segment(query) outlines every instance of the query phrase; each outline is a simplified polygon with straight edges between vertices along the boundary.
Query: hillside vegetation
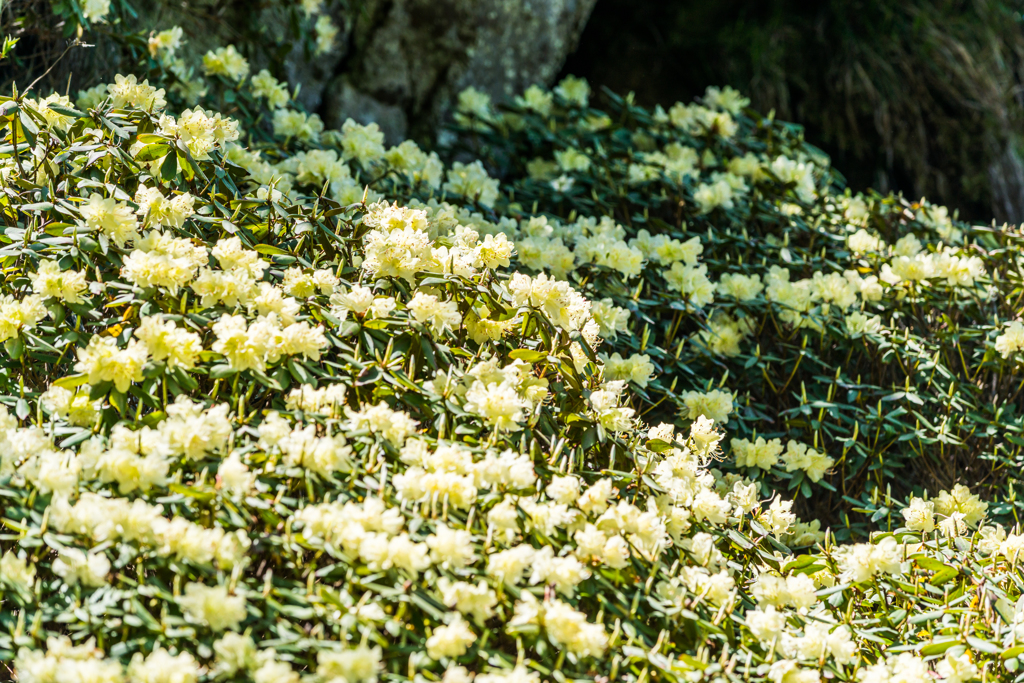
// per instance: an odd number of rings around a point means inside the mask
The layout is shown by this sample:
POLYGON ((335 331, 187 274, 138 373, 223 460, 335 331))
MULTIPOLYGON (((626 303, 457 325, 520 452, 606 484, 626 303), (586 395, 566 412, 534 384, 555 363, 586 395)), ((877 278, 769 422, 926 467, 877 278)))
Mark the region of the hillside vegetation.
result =
POLYGON ((387 147, 377 126, 349 121, 335 131, 294 103, 292 89, 227 45, 195 58, 193 81, 180 78, 188 43, 171 29, 149 36, 145 63, 73 98, 30 92, 0 99, 3 247, 0 310, 0 662, 26 683, 371 682, 723 681, 916 683, 1017 678, 1024 615, 1013 473, 1020 467, 1019 360, 1023 345, 1018 231, 962 225, 942 207, 893 196, 849 194, 799 128, 756 113, 736 90, 712 88, 697 102, 647 110, 608 93, 598 108, 586 82, 571 78, 503 104, 466 90, 448 146, 431 152, 410 141, 387 147))

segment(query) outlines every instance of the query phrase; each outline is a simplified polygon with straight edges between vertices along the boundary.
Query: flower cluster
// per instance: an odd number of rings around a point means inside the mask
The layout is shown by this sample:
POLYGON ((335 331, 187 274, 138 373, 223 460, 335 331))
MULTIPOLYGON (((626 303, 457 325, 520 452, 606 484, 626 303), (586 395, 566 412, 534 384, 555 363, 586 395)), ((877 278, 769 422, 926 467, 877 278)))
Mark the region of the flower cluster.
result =
MULTIPOLYGON (((703 414, 735 430, 738 444, 724 469, 761 480, 764 494, 782 481, 826 516, 877 495, 886 484, 870 472, 907 473, 893 486, 907 494, 921 478, 933 485, 952 479, 981 453, 1001 449, 990 423, 1015 434, 1024 424, 967 387, 984 376, 995 396, 1013 395, 1009 374, 1024 346, 1017 312, 1009 301, 1002 248, 1014 253, 1022 240, 1017 232, 964 226, 943 207, 870 193, 858 195, 837 188, 827 159, 797 136, 745 107, 750 103, 733 90, 710 88, 698 102, 645 111, 628 100, 607 99, 607 115, 565 94, 577 83, 571 78, 551 91, 533 88, 508 107, 498 108, 476 90, 459 96, 457 120, 471 143, 452 151, 475 153, 500 172, 509 208, 497 213, 516 219, 497 226, 516 241, 519 266, 579 283, 582 293, 595 302, 594 316, 616 352, 603 358, 614 379, 629 379, 645 400, 652 419, 692 420, 703 414), (950 465, 939 479, 921 460, 927 444, 943 443, 950 465), (966 423, 949 416, 950 396, 959 396, 971 406, 966 423), (730 396, 729 405, 710 406, 714 390, 730 396), (790 442, 809 447, 805 453, 774 451, 790 442), (954 339, 943 330, 972 330, 954 339)), ((866 524, 838 529, 841 536, 863 534, 866 524)), ((1023 457, 1014 443, 1011 461, 1023 457)))
MULTIPOLYGON (((9 189, 0 199, 9 272, 0 292, 4 349, 0 362, 0 485, 5 533, 0 540, 0 656, 22 681, 372 683, 376 680, 511 683, 563 680, 815 683, 823 679, 960 683, 1017 670, 1022 624, 1015 567, 1024 534, 989 519, 1006 511, 961 485, 928 494, 848 496, 887 530, 873 535, 861 522, 799 521, 790 491, 810 498, 840 476, 893 477, 890 453, 963 448, 949 414, 933 420, 933 394, 959 410, 977 386, 1003 397, 1000 374, 1022 349, 1020 323, 994 319, 1006 267, 996 236, 961 227, 935 206, 836 194, 825 162, 775 124, 757 119, 736 91, 710 89, 701 102, 648 113, 625 102, 617 120, 591 109, 587 84, 570 78, 550 92, 535 85, 501 114, 477 91, 461 95, 459 119, 479 135, 481 160, 450 163, 408 141, 388 148, 378 127, 349 121, 336 131, 292 102, 286 86, 227 46, 202 59, 206 82, 263 105, 275 143, 247 148, 257 129, 204 106, 168 107, 169 91, 128 76, 90 95, 83 113, 56 96, 0 109, 0 163, 9 189), (911 332, 941 319, 951 343, 986 376, 958 393, 942 352, 911 332), (549 148, 495 158, 523 160, 523 173, 491 178, 488 145, 506 144, 537 123, 549 148), (954 307, 982 320, 958 337, 954 307), (915 373, 878 389, 876 372, 915 373), (899 431, 907 414, 920 422, 917 431, 899 431)), ((326 52, 336 33, 321 1, 300 3, 326 52)), ((177 70, 181 35, 152 35, 150 55, 177 70)))

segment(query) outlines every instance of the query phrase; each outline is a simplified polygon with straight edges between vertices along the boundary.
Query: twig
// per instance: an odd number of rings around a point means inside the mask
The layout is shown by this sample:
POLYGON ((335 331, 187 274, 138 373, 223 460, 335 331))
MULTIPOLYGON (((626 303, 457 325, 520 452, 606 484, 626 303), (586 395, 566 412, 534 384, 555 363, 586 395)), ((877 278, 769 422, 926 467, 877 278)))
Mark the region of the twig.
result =
POLYGON ((25 95, 29 93, 37 83, 47 76, 71 49, 77 47, 93 47, 93 45, 81 42, 80 38, 76 38, 61 54, 45 72, 38 77, 24 90, 22 94, 25 95))

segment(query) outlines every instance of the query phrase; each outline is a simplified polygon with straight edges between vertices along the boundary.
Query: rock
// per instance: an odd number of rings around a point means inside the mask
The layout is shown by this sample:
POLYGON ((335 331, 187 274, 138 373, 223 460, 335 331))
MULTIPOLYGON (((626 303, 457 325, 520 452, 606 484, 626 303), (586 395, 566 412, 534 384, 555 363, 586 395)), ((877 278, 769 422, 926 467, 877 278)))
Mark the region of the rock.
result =
POLYGON ((371 0, 360 14, 353 31, 348 56, 339 73, 327 86, 321 111, 327 125, 336 128, 347 118, 374 120, 387 131, 390 142, 405 131, 415 137, 430 138, 451 111, 456 94, 470 85, 501 101, 535 83, 549 84, 574 48, 596 0, 371 0))
POLYGON ((293 93, 296 86, 300 86, 296 99, 307 110, 315 112, 322 107, 327 86, 335 77, 343 61, 348 56, 353 20, 344 12, 330 12, 331 18, 339 28, 339 33, 335 41, 335 48, 326 54, 317 55, 313 53, 312 46, 302 41, 295 42, 284 61, 284 75, 293 93))
POLYGON ((361 91, 349 83, 346 77, 342 75, 334 79, 330 84, 327 95, 327 118, 329 127, 340 128, 345 119, 350 118, 363 125, 373 122, 377 123, 385 135, 385 140, 388 145, 396 145, 408 137, 408 121, 405 111, 399 106, 385 103, 361 91))

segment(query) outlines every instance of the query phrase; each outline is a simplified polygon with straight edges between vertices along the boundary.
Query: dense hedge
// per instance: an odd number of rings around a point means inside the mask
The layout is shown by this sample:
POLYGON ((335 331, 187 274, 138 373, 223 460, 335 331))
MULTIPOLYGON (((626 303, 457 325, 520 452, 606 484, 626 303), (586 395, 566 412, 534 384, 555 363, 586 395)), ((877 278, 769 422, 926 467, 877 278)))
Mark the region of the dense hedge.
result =
POLYGON ((588 85, 569 78, 551 92, 535 87, 501 110, 472 90, 461 95, 456 144, 439 155, 408 141, 388 149, 375 125, 330 130, 292 104, 288 88, 227 47, 202 56, 204 106, 181 107, 182 85, 163 58, 187 50, 172 31, 157 35, 148 78, 124 74, 77 97, 21 95, 0 99, 1 259, 0 351, 0 660, 28 683, 252 681, 510 683, 576 680, 811 683, 823 679, 908 682, 1015 679, 1021 653, 1021 534, 992 522, 1014 514, 1010 474, 1018 458, 1015 365, 1024 344, 1024 325, 1012 319, 1018 303, 1017 234, 955 224, 939 206, 841 193, 825 160, 793 128, 751 112, 734 90, 709 90, 702 102, 649 112, 609 95, 605 111, 593 110, 588 85), (846 517, 843 498, 872 519, 846 517))

